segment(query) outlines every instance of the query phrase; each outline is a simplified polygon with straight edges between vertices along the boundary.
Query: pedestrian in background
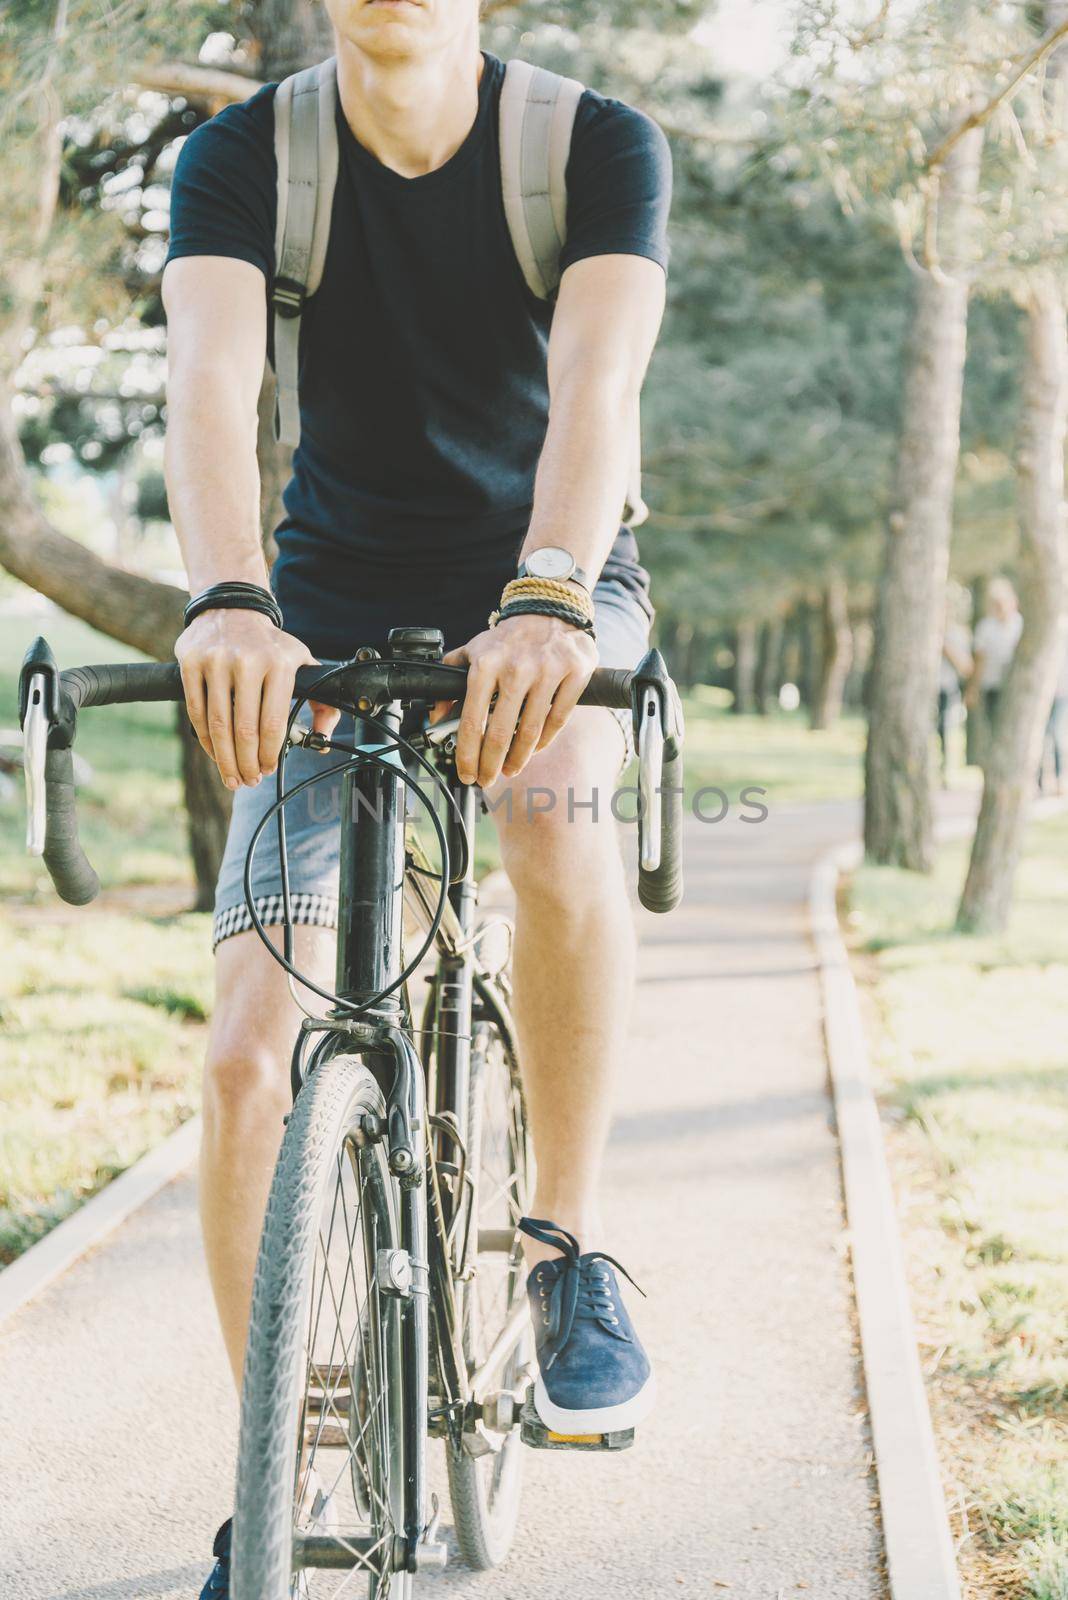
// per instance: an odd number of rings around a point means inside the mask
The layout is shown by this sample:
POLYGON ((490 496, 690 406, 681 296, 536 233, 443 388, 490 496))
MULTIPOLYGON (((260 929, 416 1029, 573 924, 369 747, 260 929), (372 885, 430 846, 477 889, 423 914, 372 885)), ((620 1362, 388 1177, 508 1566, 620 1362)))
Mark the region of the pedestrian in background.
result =
POLYGON ((969 680, 973 666, 970 630, 958 617, 959 599, 950 590, 946 595, 942 648, 939 662, 936 722, 941 754, 941 771, 943 786, 947 784, 949 757, 948 744, 951 730, 963 720, 962 685, 969 680))
POLYGON ((1006 577, 996 577, 988 584, 985 614, 976 626, 973 638, 973 663, 964 696, 965 705, 971 712, 981 707, 985 726, 982 749, 994 731, 1002 689, 1022 632, 1023 621, 1014 587, 1006 577))

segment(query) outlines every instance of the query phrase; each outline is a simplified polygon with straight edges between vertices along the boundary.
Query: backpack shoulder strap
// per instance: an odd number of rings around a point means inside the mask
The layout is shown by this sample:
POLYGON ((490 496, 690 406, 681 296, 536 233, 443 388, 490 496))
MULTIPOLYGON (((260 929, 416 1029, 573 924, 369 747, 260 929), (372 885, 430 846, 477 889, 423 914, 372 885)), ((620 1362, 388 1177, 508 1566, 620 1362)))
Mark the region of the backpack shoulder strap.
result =
POLYGON ((300 326, 305 302, 320 286, 327 249, 339 156, 335 116, 337 97, 335 61, 331 58, 285 79, 276 90, 274 143, 277 165, 277 215, 272 306, 274 317, 274 352, 277 392, 275 420, 275 438, 294 448, 300 441, 300 418, 298 389, 300 326))
POLYGON ((506 66, 499 107, 499 136, 504 209, 513 247, 529 289, 540 299, 552 299, 560 282, 559 257, 566 235, 567 206, 566 171, 574 119, 584 89, 581 83, 513 58, 506 66))
MULTIPOLYGON (((500 98, 499 137, 504 210, 513 248, 529 289, 538 299, 553 300, 560 282, 560 255, 566 238, 567 216, 566 174, 575 117, 584 88, 581 83, 513 58, 507 64, 500 98)), ((623 518, 635 527, 649 515, 641 491, 640 416, 635 415, 623 518)))

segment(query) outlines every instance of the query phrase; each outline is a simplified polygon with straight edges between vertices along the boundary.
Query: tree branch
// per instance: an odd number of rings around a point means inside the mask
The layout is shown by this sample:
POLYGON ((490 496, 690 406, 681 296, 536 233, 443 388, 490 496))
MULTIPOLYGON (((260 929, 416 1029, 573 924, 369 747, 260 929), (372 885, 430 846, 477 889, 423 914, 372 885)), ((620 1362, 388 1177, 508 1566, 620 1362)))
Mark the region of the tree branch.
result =
POLYGON ((1030 72, 1041 63, 1068 33, 1068 18, 1049 31, 1017 65, 1004 85, 986 104, 970 113, 955 127, 948 132, 928 157, 924 170, 934 173, 942 168, 950 151, 970 130, 984 126, 1000 105, 1013 95, 1030 72))
POLYGON ((78 542, 60 533, 42 513, 23 457, 6 388, 0 385, 0 494, 6 511, 0 521, 0 562, 11 574, 96 628, 156 659, 169 660, 182 625, 182 611, 187 595, 178 588, 111 566, 78 542))
POLYGON ((134 70, 131 78, 139 85, 171 95, 180 95, 190 100, 207 104, 214 111, 226 105, 240 102, 248 98, 264 85, 259 80, 229 71, 170 61, 143 64, 134 70))

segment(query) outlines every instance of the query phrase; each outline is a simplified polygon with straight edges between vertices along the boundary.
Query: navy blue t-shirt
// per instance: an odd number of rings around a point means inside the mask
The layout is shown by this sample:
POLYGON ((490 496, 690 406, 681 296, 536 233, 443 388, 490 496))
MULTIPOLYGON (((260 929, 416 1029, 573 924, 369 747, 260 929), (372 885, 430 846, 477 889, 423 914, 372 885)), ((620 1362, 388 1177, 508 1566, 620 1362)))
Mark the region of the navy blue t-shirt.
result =
MULTIPOLYGON (((510 243, 501 196, 497 115, 504 63, 486 53, 475 123, 455 154, 435 172, 407 179, 381 163, 356 140, 339 109, 340 163, 322 286, 306 306, 301 331, 301 443, 295 452, 272 579, 289 628, 323 658, 347 656, 359 644, 383 645, 389 626, 416 623, 442 626, 450 649, 479 632, 514 567, 530 519, 535 472, 549 417, 546 359, 551 309, 529 292, 510 243)), ((172 183, 170 259, 200 255, 236 257, 260 267, 268 293, 273 270, 276 200, 272 84, 242 104, 228 107, 192 133, 181 149, 172 183)), ((615 252, 642 255, 667 266, 666 226, 671 184, 670 156, 664 135, 650 118, 623 103, 586 90, 578 107, 568 168, 568 227, 560 268, 586 257, 615 252)), ((604 569, 649 601, 634 535, 623 527, 604 569)))

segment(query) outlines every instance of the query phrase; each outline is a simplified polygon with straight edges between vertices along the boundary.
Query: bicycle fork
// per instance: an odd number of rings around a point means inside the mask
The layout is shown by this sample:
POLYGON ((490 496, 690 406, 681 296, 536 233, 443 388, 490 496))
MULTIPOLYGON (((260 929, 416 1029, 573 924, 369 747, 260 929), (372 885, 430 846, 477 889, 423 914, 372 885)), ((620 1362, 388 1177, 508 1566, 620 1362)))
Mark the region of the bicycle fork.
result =
MULTIPOLYGON (((383 1252, 378 1265, 381 1289, 399 1303, 401 1359, 401 1462, 403 1532, 393 1553, 393 1567, 409 1571, 444 1565, 447 1547, 435 1541, 436 1511, 427 1523, 427 1400, 429 1385, 429 1270, 427 1236, 427 1112, 422 1064, 407 1032, 400 996, 395 991, 367 1014, 365 1026, 350 1023, 344 1032, 362 1036, 372 1063, 383 1069, 381 1081, 386 1100, 386 1122, 382 1133, 387 1145, 389 1167, 399 1186, 401 1251, 383 1252)), ((405 785, 385 764, 363 763, 346 770, 343 779, 336 993, 358 1006, 390 986, 402 971, 405 785)), ((391 759, 379 729, 369 730, 363 745, 391 759)), ((394 704, 377 720, 399 730, 401 710, 394 704)))

